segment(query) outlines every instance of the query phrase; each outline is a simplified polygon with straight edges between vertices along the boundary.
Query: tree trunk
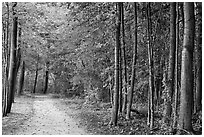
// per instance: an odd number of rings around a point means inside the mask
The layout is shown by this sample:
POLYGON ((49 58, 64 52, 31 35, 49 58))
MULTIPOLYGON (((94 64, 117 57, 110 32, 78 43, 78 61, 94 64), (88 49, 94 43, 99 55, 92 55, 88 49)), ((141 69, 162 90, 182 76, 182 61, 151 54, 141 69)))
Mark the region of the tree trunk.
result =
POLYGON ((49 62, 46 62, 46 66, 45 77, 45 84, 43 93, 46 94, 47 93, 48 83, 49 76, 49 72, 48 68, 49 62))
POLYGON ((25 69, 25 63, 23 60, 20 74, 19 81, 18 94, 18 95, 22 95, 24 83, 24 79, 25 69))
POLYGON ((197 52, 197 61, 198 59, 197 64, 196 85, 196 101, 195 99, 196 112, 200 111, 202 108, 202 3, 198 3, 197 5, 198 9, 198 15, 200 18, 198 26, 198 37, 197 52))
MULTIPOLYGON (((122 113, 122 100, 123 102, 122 97, 122 88, 123 90, 122 83, 122 78, 123 80, 122 75, 122 50, 121 45, 120 43, 119 52, 119 112, 122 113)), ((121 8, 122 10, 122 5, 121 8)))
POLYGON ((192 112, 193 92, 193 71, 192 73, 193 65, 193 58, 194 42, 195 26, 194 7, 194 3, 192 2, 185 2, 184 5, 184 16, 185 24, 184 33, 184 37, 182 53, 182 57, 181 74, 181 89, 180 106, 179 125, 179 129, 184 129, 188 131, 192 131, 192 125, 191 121, 192 117, 192 112))
POLYGON ((16 74, 18 72, 20 65, 22 66, 20 72, 20 74, 18 84, 17 94, 20 95, 21 95, 23 86, 24 79, 24 75, 25 67, 24 60, 21 64, 21 30, 20 21, 19 23, 19 30, 18 45, 18 51, 17 55, 18 59, 17 62, 17 69, 16 74))
MULTIPOLYGON (((16 50, 17 50, 15 58, 16 58, 16 68, 14 74, 15 79, 14 80, 14 92, 12 98, 12 102, 14 102, 14 97, 16 92, 17 78, 18 71, 20 66, 21 58, 21 54, 20 45, 18 45, 16 50)), ((19 36, 20 38, 21 33, 19 36)))
POLYGON ((159 68, 160 73, 159 86, 158 93, 159 91, 158 96, 158 105, 159 107, 161 103, 162 91, 163 87, 162 86, 163 74, 165 73, 164 68, 165 70, 165 58, 166 57, 162 56, 161 57, 160 70, 159 68))
POLYGON ((9 55, 8 57, 9 53, 9 7, 8 2, 6 2, 7 10, 7 16, 5 28, 4 43, 2 51, 3 53, 3 60, 2 58, 3 64, 2 63, 3 68, 2 73, 2 79, 3 77, 2 82, 3 82, 2 85, 2 115, 3 117, 7 115, 6 109, 7 111, 8 97, 9 88, 8 81, 8 75, 9 59, 9 55))
POLYGON ((37 82, 38 74, 38 65, 39 57, 38 55, 36 66, 36 72, 34 84, 33 93, 34 95, 36 91, 37 82))
POLYGON ((147 18, 147 33, 148 41, 147 39, 148 45, 148 51, 149 67, 149 87, 148 104, 148 114, 147 125, 151 126, 150 127, 150 129, 152 129, 154 125, 154 105, 153 101, 154 97, 154 81, 153 64, 153 53, 152 40, 151 33, 152 35, 151 24, 151 16, 150 12, 151 10, 150 3, 147 3, 147 12, 146 10, 147 18))
POLYGON ((3 57, 2 60, 2 113, 3 117, 6 116, 6 109, 7 105, 6 107, 7 101, 7 87, 8 83, 6 74, 7 64, 7 50, 6 46, 7 48, 6 37, 6 30, 3 30, 4 38, 3 38, 2 53, 3 53, 2 56, 3 57))
POLYGON ((116 38, 115 55, 115 84, 114 101, 114 105, 112 109, 112 115, 110 123, 110 125, 116 126, 117 124, 118 116, 119 94, 119 56, 120 40, 120 32, 121 16, 121 4, 120 2, 116 4, 117 10, 118 12, 117 13, 118 19, 116 29, 116 38))
POLYGON ((17 40, 17 21, 16 12, 14 10, 15 6, 16 8, 17 3, 15 2, 12 7, 13 14, 14 18, 13 16, 12 32, 11 45, 10 54, 10 58, 9 73, 8 77, 9 83, 8 98, 7 107, 6 113, 10 113, 12 105, 13 97, 14 97, 15 87, 15 79, 16 79, 15 75, 16 67, 17 67, 16 60, 16 56, 17 40))
POLYGON ((113 99, 113 91, 112 87, 113 87, 111 75, 109 75, 109 95, 112 108, 114 103, 112 102, 114 102, 113 99))
POLYGON ((174 79, 175 71, 175 59, 176 35, 176 3, 174 2, 170 4, 170 47, 169 60, 168 77, 168 89, 166 99, 167 102, 165 102, 164 118, 164 122, 169 125, 170 124, 170 120, 172 111, 172 105, 171 107, 172 101, 172 99, 174 91, 174 83, 175 77, 174 79))
POLYGON ((174 105, 173 120, 173 129, 176 129, 177 125, 177 114, 178 98, 178 53, 179 49, 178 51, 179 47, 179 5, 177 1, 176 8, 177 12, 176 25, 176 43, 175 58, 175 86, 174 84, 175 88, 174 101, 174 105))
POLYGON ((136 67, 137 51, 137 4, 135 1, 134 5, 134 9, 135 9, 134 13, 135 19, 135 42, 133 51, 133 55, 132 68, 131 82, 131 86, 129 91, 128 89, 128 95, 127 110, 126 119, 130 119, 131 111, 132 103, 133 95, 135 80, 136 79, 135 76, 136 67))
POLYGON ((124 92, 123 96, 124 94, 123 101, 122 114, 125 115, 125 113, 127 105, 127 91, 128 85, 127 78, 128 80, 127 75, 128 77, 127 72, 127 68, 126 57, 125 42, 125 33, 124 24, 125 26, 124 21, 124 11, 123 4, 122 2, 121 14, 122 30, 122 43, 123 41, 122 49, 123 57, 124 69, 123 67, 124 73, 124 78, 125 82, 124 85, 124 92))

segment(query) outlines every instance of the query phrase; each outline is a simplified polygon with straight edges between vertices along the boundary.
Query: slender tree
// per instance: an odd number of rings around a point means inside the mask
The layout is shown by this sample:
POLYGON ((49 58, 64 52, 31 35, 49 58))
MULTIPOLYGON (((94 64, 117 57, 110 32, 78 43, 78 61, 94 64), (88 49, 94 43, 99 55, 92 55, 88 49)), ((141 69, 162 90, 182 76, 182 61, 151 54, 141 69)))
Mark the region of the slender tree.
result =
POLYGON ((109 75, 109 91, 110 101, 113 108, 114 101, 113 96, 113 92, 112 88, 113 88, 112 78, 110 74, 109 75))
POLYGON ((126 119, 130 119, 131 110, 132 104, 133 95, 135 80, 136 80, 135 75, 136 67, 137 51, 137 4, 135 1, 134 6, 135 11, 134 9, 135 24, 135 43, 133 49, 133 54, 132 69, 131 82, 131 86, 129 91, 128 89, 128 95, 127 110, 126 119))
POLYGON ((149 86, 148 103, 148 112, 147 125, 151 126, 150 127, 150 129, 152 129, 154 125, 154 105, 153 101, 154 97, 154 81, 153 64, 153 55, 152 38, 151 21, 151 10, 150 3, 147 3, 146 11, 147 21, 147 35, 148 41, 147 39, 148 45, 148 59, 149 63, 148 61, 149 71, 149 86))
POLYGON ((125 27, 124 20, 124 11, 123 2, 122 4, 121 12, 121 16, 122 32, 122 44, 123 42, 122 47, 123 59, 124 69, 123 67, 124 73, 124 92, 123 96, 124 94, 123 101, 122 114, 125 115, 125 113, 127 105, 127 92, 128 84, 127 79, 128 81, 127 69, 126 56, 125 41, 125 32, 124 25, 125 27))
POLYGON ((15 79, 14 80, 14 93, 12 97, 12 102, 14 102, 14 98, 16 91, 17 87, 16 86, 18 81, 17 80, 17 76, 21 62, 21 30, 20 21, 18 25, 18 31, 19 29, 18 34, 17 42, 16 53, 15 57, 16 59, 16 68, 14 74, 15 79))
POLYGON ((192 125, 191 121, 192 117, 192 112, 193 92, 193 70, 192 72, 193 66, 193 58, 194 44, 195 24, 194 7, 194 3, 192 2, 185 2, 184 5, 184 20, 185 24, 184 31, 184 37, 182 53, 181 73, 181 89, 180 104, 179 123, 179 129, 184 129, 188 131, 192 131, 192 125))
POLYGON ((18 90, 18 95, 22 95, 24 83, 25 67, 25 63, 23 60, 22 62, 21 65, 22 63, 21 67, 19 79, 18 90))
POLYGON ((117 13, 117 17, 118 21, 117 19, 116 30, 116 38, 115 55, 115 84, 114 101, 114 105, 112 109, 112 115, 110 123, 110 125, 114 125, 115 126, 117 125, 118 115, 118 111, 119 105, 118 107, 119 99, 119 56, 120 40, 120 33, 121 17, 121 4, 120 2, 116 4, 117 13))
POLYGON ((176 3, 174 2, 172 3, 170 3, 170 47, 169 60, 168 77, 168 89, 167 93, 166 100, 167 101, 165 105, 164 116, 164 122, 168 124, 169 124, 171 116, 172 110, 172 105, 171 107, 172 101, 172 99, 174 90, 174 86, 175 64, 175 59, 176 35, 176 3))
MULTIPOLYGON (((119 112, 122 113, 122 100, 123 102, 122 97, 122 88, 123 90, 122 81, 123 80, 122 73, 122 50, 121 45, 120 43, 119 52, 119 112)), ((121 12, 122 10, 122 5, 121 7, 121 12)), ((122 16, 121 17, 122 19, 122 16)))
POLYGON ((35 95, 37 83, 38 75, 38 68, 39 58, 39 54, 37 57, 36 68, 35 75, 34 86, 32 94, 33 92, 35 95))
POLYGON ((8 95, 9 90, 8 87, 9 89, 8 85, 9 87, 8 79, 8 75, 9 59, 9 31, 9 6, 8 2, 5 3, 7 10, 7 15, 4 32, 4 45, 2 46, 3 48, 2 53, 3 51, 3 57, 2 61, 3 61, 2 67, 3 65, 2 74, 2 83, 3 81, 2 86, 2 115, 3 117, 7 115, 6 109, 7 111, 8 95))
POLYGON ((9 83, 8 98, 7 107, 6 113, 10 113, 12 105, 13 97, 14 99, 15 85, 15 78, 16 80, 15 72, 17 67, 16 60, 16 56, 17 40, 17 23, 18 25, 17 20, 18 20, 16 14, 15 7, 17 6, 17 2, 14 2, 12 6, 13 17, 12 32, 11 44, 10 53, 10 58, 9 73, 8 77, 9 83))
POLYGON ((49 73, 49 61, 47 61, 46 64, 45 79, 45 80, 44 92, 42 93, 46 94, 47 92, 48 85, 49 73))
POLYGON ((178 98, 178 57, 179 41, 179 4, 177 1, 176 8, 177 12, 176 23, 176 45, 175 60, 175 85, 174 83, 175 87, 174 92, 175 90, 174 99, 174 108, 173 119, 174 117, 173 122, 173 129, 176 129, 177 125, 177 114, 178 98))
POLYGON ((196 64, 197 68, 196 81, 196 101, 195 99, 196 112, 200 111, 202 108, 202 3, 198 3, 197 5, 198 11, 199 20, 198 25, 198 35, 197 39, 198 43, 196 47, 197 47, 197 54, 196 52, 197 58, 197 66, 196 64))

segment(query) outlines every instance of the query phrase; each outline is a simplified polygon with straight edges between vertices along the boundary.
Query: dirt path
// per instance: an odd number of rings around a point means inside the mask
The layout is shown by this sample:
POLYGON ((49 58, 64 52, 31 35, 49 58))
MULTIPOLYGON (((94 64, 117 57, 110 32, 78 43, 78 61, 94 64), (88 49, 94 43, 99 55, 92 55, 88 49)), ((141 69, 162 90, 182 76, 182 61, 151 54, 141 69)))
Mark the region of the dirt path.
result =
MULTIPOLYGON (((41 96, 35 96, 35 98, 33 106, 33 114, 29 120, 27 121, 22 125, 21 126, 16 133, 18 135, 68 135, 66 134, 73 135, 83 135, 87 134, 83 128, 79 127, 77 121, 70 116, 69 117, 69 112, 64 113, 66 112, 62 111, 62 109, 58 109, 54 104, 59 100, 48 97, 50 96, 45 96, 39 95, 41 96)), ((66 107, 66 111, 70 111, 70 114, 72 110, 68 110, 66 107)))

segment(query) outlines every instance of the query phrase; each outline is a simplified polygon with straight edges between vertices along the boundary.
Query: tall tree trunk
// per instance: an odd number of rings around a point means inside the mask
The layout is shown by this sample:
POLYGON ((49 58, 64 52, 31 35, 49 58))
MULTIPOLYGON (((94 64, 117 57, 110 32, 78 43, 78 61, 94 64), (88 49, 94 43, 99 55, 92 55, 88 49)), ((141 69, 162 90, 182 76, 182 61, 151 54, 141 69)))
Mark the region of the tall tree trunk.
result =
POLYGON ((148 114, 147 125, 151 126, 150 127, 150 129, 152 129, 154 125, 154 105, 153 101, 154 97, 154 81, 153 64, 153 53, 152 40, 151 33, 152 35, 151 24, 151 10, 150 3, 147 3, 147 12, 146 10, 147 18, 147 26, 148 48, 148 52, 149 66, 148 64, 149 68, 149 87, 148 104, 148 114))
POLYGON ((18 39, 21 38, 21 29, 19 26, 19 37, 18 36, 17 42, 18 40, 16 51, 17 51, 15 56, 16 60, 16 67, 14 75, 15 79, 14 80, 14 90, 15 90, 13 95, 12 98, 12 102, 14 102, 14 98, 16 91, 17 80, 17 76, 21 61, 21 52, 20 43, 20 39, 18 39))
POLYGON ((25 66, 24 62, 25 64, 24 60, 21 64, 21 26, 19 21, 19 32, 18 37, 19 35, 18 40, 18 51, 17 56, 18 58, 17 65, 18 63, 17 67, 17 71, 19 69, 20 65, 22 66, 20 72, 20 74, 18 84, 17 94, 20 95, 21 95, 23 86, 24 78, 24 74, 25 68, 24 64, 25 66))
POLYGON ((202 3, 198 3, 197 5, 198 9, 198 14, 200 21, 199 19, 198 30, 198 37, 197 52, 197 61, 198 59, 197 64, 196 85, 196 101, 195 99, 196 112, 200 111, 202 108, 202 3))
POLYGON ((7 50, 6 35, 6 24, 4 25, 3 23, 2 28, 3 26, 2 34, 3 32, 3 36, 2 40, 3 40, 2 44, 3 42, 2 47, 2 113, 3 117, 6 116, 6 110, 5 112, 6 108, 6 100, 7 102, 6 98, 7 100, 6 95, 7 91, 6 87, 8 86, 6 86, 8 82, 7 81, 6 71, 7 65, 7 50))
POLYGON ((170 47, 169 60, 168 77, 168 88, 166 100, 164 114, 164 121, 166 124, 170 124, 171 112, 172 114, 172 108, 171 103, 172 105, 172 99, 174 91, 174 83, 175 77, 174 79, 175 71, 175 59, 176 35, 176 3, 174 2, 172 3, 170 3, 170 47))
POLYGON ((7 12, 7 16, 5 30, 5 42, 3 46, 3 65, 2 63, 3 68, 2 79, 3 77, 2 92, 2 115, 3 117, 7 115, 6 109, 7 111, 8 97, 9 88, 8 85, 9 87, 8 79, 8 75, 9 59, 9 6, 8 2, 6 2, 7 12))
POLYGON ((120 32, 121 16, 121 4, 119 1, 116 5, 117 9, 117 13, 118 19, 116 29, 116 38, 115 55, 115 86, 114 101, 114 105, 112 109, 112 115, 110 123, 110 125, 112 125, 116 126, 117 124, 118 116, 119 94, 119 56, 120 40, 120 32))
POLYGON ((45 84, 43 93, 46 94, 47 93, 48 83, 49 75, 49 71, 48 66, 49 68, 49 62, 46 62, 46 66, 45 77, 45 84))
POLYGON ((123 96, 124 94, 123 101, 122 114, 125 115, 125 113, 127 105, 127 91, 128 85, 127 78, 128 80, 127 76, 128 78, 127 72, 127 68, 126 57, 125 42, 125 33, 124 24, 125 26, 124 21, 124 9, 123 4, 122 2, 121 14, 122 30, 122 43, 123 41, 122 47, 123 59, 124 69, 123 67, 124 73, 124 81, 125 79, 124 84, 124 92, 123 96))
POLYGON ((2 98, 2 113, 3 117, 7 115, 6 109, 7 111, 8 96, 7 98, 8 94, 7 93, 9 89, 8 88, 8 80, 6 76, 6 67, 7 67, 5 62, 5 65, 3 69, 3 76, 4 74, 3 78, 3 82, 2 89, 3 93, 2 98))
POLYGON ((184 37, 182 53, 182 57, 181 74, 181 89, 180 106, 179 125, 179 129, 184 129, 188 131, 192 131, 192 126, 191 122, 192 116, 192 112, 193 92, 193 71, 192 73, 193 65, 193 60, 194 42, 195 26, 194 7, 194 3, 192 2, 185 2, 184 5, 184 16, 185 24, 184 33, 184 37))
POLYGON ((11 40, 10 42, 11 37, 11 33, 9 33, 9 29, 10 23, 9 18, 10 20, 10 16, 9 12, 10 14, 9 6, 8 2, 6 2, 7 8, 7 41, 6 39, 7 43, 7 54, 8 52, 7 56, 7 60, 8 58, 7 63, 7 70, 6 71, 7 75, 7 79, 9 74, 9 68, 10 60, 9 56, 10 58, 10 44, 11 40))
POLYGON ((18 95, 22 95, 24 83, 24 79, 25 69, 25 63, 26 62, 22 61, 22 65, 20 73, 19 82, 18 91, 18 95))
POLYGON ((38 73, 38 64, 39 60, 39 56, 38 54, 36 66, 36 70, 35 73, 36 71, 34 83, 33 93, 35 94, 36 90, 37 83, 38 73))
POLYGON ((16 60, 16 56, 17 40, 17 22, 16 11, 14 11, 15 6, 16 8, 17 2, 14 2, 12 8, 13 14, 14 18, 13 16, 12 32, 11 45, 10 53, 10 57, 9 74, 8 76, 9 84, 8 97, 8 101, 6 113, 10 113, 12 105, 13 98, 15 90, 15 79, 16 79, 15 75, 16 67, 17 67, 16 60))
POLYGON ((137 51, 137 4, 135 1, 134 5, 134 9, 135 9, 134 13, 135 19, 135 42, 133 51, 133 55, 132 68, 131 82, 131 86, 129 91, 128 89, 128 95, 127 110, 126 119, 130 119, 131 111, 133 96, 134 86, 136 77, 135 79, 135 75, 136 67, 137 51))
MULTIPOLYGON (((122 97, 122 88, 123 90, 122 81, 123 80, 122 73, 122 50, 121 45, 120 43, 119 52, 119 112, 122 113, 122 100, 123 102, 122 97)), ((122 5, 121 8, 122 10, 122 5)))
MULTIPOLYGON (((2 66, 3 64, 2 76, 3 80, 2 78, 2 113, 3 117, 7 115, 7 111, 6 113, 7 108, 8 96, 7 98, 8 94, 7 96, 8 90, 8 80, 6 71, 8 66, 7 67, 7 62, 8 58, 7 60, 7 55, 4 54, 6 53, 3 53, 4 57, 3 55, 3 62, 2 66)), ((3 52, 5 52, 6 52, 5 47, 3 48, 3 52)))
POLYGON ((177 125, 177 114, 178 98, 178 53, 179 49, 178 51, 179 47, 179 4, 177 1, 176 8, 177 12, 176 25, 176 45, 175 60, 175 86, 174 84, 175 89, 173 90, 175 90, 174 99, 174 106, 173 121, 173 129, 176 129, 177 125))

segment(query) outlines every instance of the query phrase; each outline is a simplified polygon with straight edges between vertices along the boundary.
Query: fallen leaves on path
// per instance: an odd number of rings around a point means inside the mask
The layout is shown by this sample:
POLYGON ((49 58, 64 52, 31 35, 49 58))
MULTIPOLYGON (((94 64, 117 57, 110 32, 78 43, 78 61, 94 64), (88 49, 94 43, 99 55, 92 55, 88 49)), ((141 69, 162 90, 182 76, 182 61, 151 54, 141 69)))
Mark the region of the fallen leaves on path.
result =
MULTIPOLYGON (((59 100, 58 99, 54 99, 47 96, 35 96, 35 100, 34 98, 31 103, 30 100, 24 99, 17 99, 16 105, 12 107, 15 109, 11 110, 14 112, 14 117, 8 116, 8 120, 4 119, 3 118, 4 129, 3 127, 4 134, 21 135, 85 135, 86 133, 83 128, 79 127, 77 122, 67 114, 69 114, 56 107, 55 104, 59 102, 59 100), (15 114, 20 112, 23 116, 27 114, 27 111, 29 115, 29 119, 24 119, 21 121, 19 115, 15 114), (28 110, 24 110, 23 106, 30 108, 32 108, 32 111, 28 110), (32 104, 32 106, 33 107, 25 105, 28 103, 32 104), (10 129, 8 128, 12 129, 9 131, 5 129, 10 129), (19 123, 20 120, 21 122, 19 123)), ((73 110, 69 110, 65 110, 71 112, 73 110)), ((62 108, 61 104, 59 107, 62 108)))

